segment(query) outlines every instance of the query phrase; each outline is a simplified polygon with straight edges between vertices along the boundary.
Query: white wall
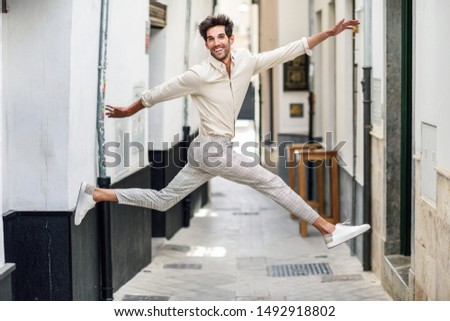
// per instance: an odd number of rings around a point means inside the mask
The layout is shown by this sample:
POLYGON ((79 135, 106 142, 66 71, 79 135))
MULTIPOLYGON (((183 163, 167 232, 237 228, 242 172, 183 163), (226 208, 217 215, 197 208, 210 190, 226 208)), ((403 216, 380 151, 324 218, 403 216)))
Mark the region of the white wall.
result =
MULTIPOLYGON (((105 99, 106 103, 115 106, 127 106, 137 100, 142 92, 148 87, 148 74, 149 70, 148 55, 146 51, 146 31, 149 21, 148 0, 137 0, 129 2, 118 0, 110 0, 109 23, 108 29, 106 83, 106 94, 105 99)), ((112 152, 121 154, 121 162, 116 166, 107 168, 107 172, 113 182, 128 175, 146 165, 147 161, 146 149, 147 145, 146 135, 147 127, 147 110, 143 110, 130 118, 118 119, 106 119, 105 125, 106 135, 106 142, 120 142, 121 148, 111 148, 112 152), (126 148, 125 152, 130 156, 130 163, 126 164, 123 150, 125 146, 124 139, 125 134, 129 135, 129 141, 138 143, 145 148, 140 150, 135 147, 126 148), (144 160, 139 164, 140 156, 144 160)), ((114 160, 108 157, 108 162, 114 160)))
POLYGON ((3 162, 3 139, 4 135, 3 130, 3 84, 3 57, 2 52, 3 48, 2 44, 3 16, 4 15, 0 14, 0 204, 2 204, 0 215, 0 266, 5 263, 4 250, 3 220, 1 216, 3 213, 3 183, 4 179, 3 162))
MULTIPOLYGON (((280 93, 278 101, 275 101, 275 107, 278 108, 279 120, 279 132, 285 134, 300 134, 307 135, 309 126, 309 114, 308 91, 283 91, 283 64, 273 69, 279 74, 278 89, 280 93), (304 118, 290 118, 290 103, 303 103, 304 107, 304 118)), ((280 24, 279 27, 279 45, 281 46, 309 35, 309 10, 308 1, 288 0, 279 1, 279 12, 278 10, 280 24)))
MULTIPOLYGON (((336 48, 336 38, 329 38, 314 49, 314 89, 316 96, 316 115, 317 125, 315 129, 315 135, 320 135, 325 139, 330 131, 332 133, 331 140, 326 140, 327 148, 334 148, 336 139, 336 48)), ((324 0, 315 0, 314 5, 315 33, 323 31, 333 26, 336 22, 335 7, 335 3, 324 0)))
MULTIPOLYGON (((184 60, 186 33, 186 1, 170 0, 159 1, 167 5, 167 24, 162 30, 153 30, 150 41, 150 75, 149 86, 153 87, 178 75, 185 71, 184 60)), ((169 149, 171 145, 163 145, 163 142, 172 143, 177 134, 181 140, 183 135, 182 130, 184 123, 184 97, 161 103, 148 110, 148 141, 152 142, 155 150, 169 149)), ((198 24, 208 15, 212 13, 212 0, 194 0, 191 6, 191 28, 189 32, 190 43, 189 56, 189 66, 196 64, 208 57, 208 53, 204 45, 204 41, 198 33, 198 24)), ((199 120, 197 112, 189 100, 188 124, 193 132, 198 129, 199 120)))
MULTIPOLYGON (((164 82, 180 74, 185 71, 184 55, 185 51, 186 33, 186 1, 170 0, 162 1, 168 5, 167 18, 168 24, 166 38, 167 53, 165 61, 166 65, 164 82)), ((168 142, 172 142, 177 134, 182 138, 182 128, 184 124, 184 97, 166 102, 156 108, 164 108, 165 116, 163 120, 164 128, 164 134, 163 141, 168 142)))
POLYGON ((414 80, 413 84, 415 115, 415 153, 420 155, 421 147, 421 122, 436 126, 437 166, 450 171, 450 150, 448 140, 450 136, 450 127, 448 123, 450 116, 450 110, 449 106, 450 96, 449 86, 450 82, 450 62, 447 58, 450 52, 450 44, 447 40, 450 27, 450 2, 445 0, 432 0, 428 1, 414 1, 415 13, 413 31, 415 37, 414 41, 413 66, 414 80), (433 30, 430 31, 430 21, 433 30))
POLYGON ((3 33, 3 40, 6 44, 4 54, 4 78, 7 85, 4 88, 4 97, 8 138, 6 153, 9 183, 6 195, 9 204, 8 209, 21 210, 68 210, 67 183, 68 162, 69 92, 70 60, 70 35, 72 16, 71 0, 57 1, 46 0, 38 1, 17 0, 8 2, 9 10, 7 16, 8 22, 3 33))
POLYGON ((233 33, 235 38, 233 48, 245 48, 250 49, 249 35, 250 27, 250 20, 251 0, 219 0, 216 9, 216 14, 224 14, 228 16, 233 20, 234 24, 234 29, 233 33))
MULTIPOLYGON (((384 138, 385 98, 385 55, 385 26, 383 22, 382 24, 373 25, 372 30, 372 102, 372 116, 371 114, 373 130, 372 128, 372 134, 379 138, 384 138)), ((385 14, 383 1, 372 1, 372 21, 385 21, 385 14)))
MULTIPOLYGON (((4 50, 4 76, 7 80, 3 100, 6 113, 4 132, 8 133, 3 142, 3 168, 7 169, 8 177, 3 178, 3 210, 65 211, 74 209, 80 181, 85 180, 95 183, 97 175, 97 164, 98 154, 96 124, 97 110, 97 89, 100 16, 100 2, 91 0, 33 1, 19 0, 9 3, 10 11, 2 18, 9 20, 3 32, 4 50)), ((106 80, 106 102, 115 105, 129 105, 135 98, 134 89, 138 84, 141 92, 145 87, 148 76, 148 60, 145 51, 145 23, 148 19, 148 1, 141 0, 128 3, 118 0, 110 0, 110 30, 108 42, 108 62, 106 80)), ((145 139, 145 120, 128 119, 128 131, 135 136, 139 134, 145 139)), ((106 120, 106 140, 117 140, 115 126, 106 120)), ((117 171, 115 167, 107 172, 113 179, 117 178, 117 171)))
MULTIPOLYGON (((318 94, 316 108, 318 119, 321 119, 322 123, 320 135, 325 139, 327 132, 333 132, 333 137, 332 141, 327 141, 327 147, 330 148, 334 147, 336 124, 336 66, 336 38, 328 38, 327 40, 319 45, 320 55, 320 60, 315 60, 315 65, 320 64, 320 72, 316 72, 315 80, 317 85, 321 90, 318 94)), ((321 10, 321 25, 318 26, 317 32, 325 31, 336 23, 335 8, 335 3, 323 0, 316 2, 315 10, 321 10)))
POLYGON ((71 33, 67 36, 70 43, 70 73, 64 82, 70 83, 69 114, 69 126, 63 130, 68 132, 68 177, 67 188, 69 201, 68 209, 74 209, 79 187, 81 181, 96 182, 97 172, 97 152, 98 154, 96 131, 97 77, 99 33, 100 19, 100 1, 78 0, 72 2, 71 33))
MULTIPOLYGON (((353 35, 351 31, 346 31, 336 37, 336 81, 335 85, 336 101, 336 133, 335 137, 336 143, 344 143, 343 147, 339 151, 340 155, 344 162, 342 165, 343 170, 347 171, 349 175, 353 176, 353 126, 352 122, 353 116, 353 54, 352 37, 353 35)), ((341 1, 336 3, 336 17, 344 17, 347 19, 352 19, 352 0, 341 1)))
MULTIPOLYGON (((167 25, 162 29, 152 31, 150 42, 150 77, 149 86, 153 87, 175 77, 184 71, 184 63, 185 41, 186 35, 185 31, 186 1, 181 1, 167 0, 169 1, 159 1, 167 5, 167 25)), ((172 143, 178 133, 182 139, 182 134, 184 106, 184 98, 181 98, 161 103, 154 106, 148 110, 148 139, 153 145, 153 149, 160 150, 165 150, 171 147, 162 143, 172 143)))
POLYGON ((2 83, 1 90, 1 109, 2 107, 1 113, 2 117, 1 124, 2 128, 1 135, 1 149, 2 153, 1 157, 2 167, 1 166, 2 173, 1 177, 2 189, 1 193, 2 201, 2 213, 4 213, 9 209, 8 190, 7 188, 8 184, 8 173, 7 169, 8 159, 8 152, 7 126, 6 121, 7 117, 7 111, 6 107, 7 105, 5 91, 5 85, 6 83, 2 80, 6 78, 5 74, 5 70, 4 66, 6 61, 6 57, 5 53, 7 50, 7 45, 5 32, 8 20, 8 16, 2 14, 1 17, 2 21, 1 25, 2 31, 0 35, 2 39, 2 48, 0 52, 2 56, 1 62, 2 66, 1 78, 0 82, 2 83))
POLYGON ((366 20, 364 14, 364 0, 357 0, 355 3, 355 18, 360 21, 360 26, 359 31, 355 36, 355 64, 357 65, 356 78, 356 114, 356 160, 355 179, 360 185, 364 185, 364 156, 363 158, 364 147, 363 114, 364 116, 363 95, 361 83, 363 76, 363 71, 362 67, 364 66, 365 41, 364 28, 366 20))
MULTIPOLYGON (((356 18, 361 20, 361 26, 355 36, 355 48, 353 48, 353 33, 348 30, 333 38, 328 39, 313 50, 314 74, 314 91, 316 95, 316 112, 315 135, 320 135, 325 139, 326 147, 331 149, 342 146, 339 151, 343 161, 343 169, 352 176, 355 172, 357 181, 362 184, 363 180, 363 140, 362 132, 363 124, 362 89, 360 83, 364 61, 364 31, 363 0, 355 2, 356 12, 356 18), (357 102, 356 115, 353 111, 354 98, 353 87, 354 82, 353 75, 353 54, 355 54, 355 61, 358 65, 356 85, 357 95, 357 102), (354 144, 355 134, 353 130, 353 119, 356 119, 356 156, 356 170, 354 166, 354 144), (331 137, 326 135, 331 132, 331 137)), ((349 0, 332 2, 327 0, 315 0, 314 5, 314 14, 315 28, 314 33, 323 31, 331 27, 343 18, 352 19, 353 0, 349 0)))
MULTIPOLYGON (((198 30, 199 25, 207 16, 212 14, 213 5, 211 0, 192 0, 191 17, 190 47, 189 65, 193 65, 199 63, 205 59, 209 56, 209 52, 205 49, 205 41, 201 36, 198 30)), ((198 111, 195 106, 193 106, 192 102, 189 98, 189 107, 188 122, 192 132, 198 129, 200 121, 198 111)))

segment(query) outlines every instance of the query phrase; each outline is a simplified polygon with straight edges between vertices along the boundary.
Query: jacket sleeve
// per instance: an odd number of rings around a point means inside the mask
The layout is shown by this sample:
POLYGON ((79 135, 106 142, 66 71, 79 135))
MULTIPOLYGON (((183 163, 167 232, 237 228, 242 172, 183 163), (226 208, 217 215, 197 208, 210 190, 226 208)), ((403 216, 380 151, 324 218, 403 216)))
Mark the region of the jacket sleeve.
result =
POLYGON ((286 45, 273 50, 260 53, 255 55, 256 61, 255 67, 254 74, 257 74, 269 69, 279 64, 287 62, 292 60, 301 55, 306 54, 310 56, 312 53, 309 47, 306 37, 301 39, 290 43, 286 45))
POLYGON ((141 95, 141 100, 142 104, 146 107, 151 107, 156 104, 161 102, 170 100, 195 93, 200 87, 200 78, 196 72, 192 68, 182 74, 162 84, 145 91, 141 95))

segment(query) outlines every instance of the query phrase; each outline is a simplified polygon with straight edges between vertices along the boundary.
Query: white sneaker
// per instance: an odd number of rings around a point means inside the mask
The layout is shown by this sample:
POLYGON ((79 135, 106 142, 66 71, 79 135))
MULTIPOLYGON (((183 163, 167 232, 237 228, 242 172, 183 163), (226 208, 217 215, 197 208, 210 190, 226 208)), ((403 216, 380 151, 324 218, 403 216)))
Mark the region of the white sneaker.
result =
POLYGON ((345 223, 340 223, 335 225, 335 230, 332 234, 328 234, 324 235, 324 239, 326 244, 329 249, 333 248, 359 235, 369 230, 371 225, 366 224, 355 226, 349 226, 347 222, 343 222, 345 223))
POLYGON ((75 211, 74 220, 75 225, 79 225, 82 221, 88 211, 94 207, 96 203, 93 199, 93 193, 96 187, 85 182, 84 181, 81 185, 79 192, 75 211))

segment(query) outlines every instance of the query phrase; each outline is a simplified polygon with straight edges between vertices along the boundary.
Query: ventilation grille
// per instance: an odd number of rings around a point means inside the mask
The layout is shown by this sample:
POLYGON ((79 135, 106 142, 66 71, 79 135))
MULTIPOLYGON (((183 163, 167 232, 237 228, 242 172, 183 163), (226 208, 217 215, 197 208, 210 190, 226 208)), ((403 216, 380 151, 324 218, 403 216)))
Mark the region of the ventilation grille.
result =
POLYGON ((168 301, 170 297, 166 296, 152 296, 134 295, 125 295, 122 300, 123 301, 168 301))
POLYGON ((292 264, 276 265, 272 265, 267 267, 267 273, 269 277, 293 277, 297 276, 320 275, 328 275, 333 273, 328 263, 312 263, 310 264, 292 264))
POLYGON ((243 211, 245 212, 233 212, 233 215, 242 216, 248 216, 255 215, 259 215, 259 213, 257 212, 253 212, 247 211, 249 212, 243 211))
POLYGON ((179 263, 178 263, 169 263, 163 265, 163 269, 180 269, 197 270, 202 269, 202 265, 200 264, 179 263))

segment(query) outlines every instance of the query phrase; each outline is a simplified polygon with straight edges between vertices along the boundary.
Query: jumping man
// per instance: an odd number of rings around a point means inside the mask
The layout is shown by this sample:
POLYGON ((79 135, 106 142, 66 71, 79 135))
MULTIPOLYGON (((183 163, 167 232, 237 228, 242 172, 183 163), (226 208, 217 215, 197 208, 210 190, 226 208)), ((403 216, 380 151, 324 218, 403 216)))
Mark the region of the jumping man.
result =
POLYGON ((205 42, 205 46, 210 52, 210 57, 201 63, 192 67, 177 77, 142 93, 141 98, 127 107, 119 107, 107 106, 107 116, 111 118, 120 118, 132 116, 144 108, 149 108, 158 103, 183 96, 190 95, 194 104, 198 109, 200 117, 199 135, 191 144, 188 151, 188 163, 165 188, 159 191, 150 189, 101 189, 87 183, 83 182, 80 189, 75 212, 75 225, 80 224, 86 214, 97 202, 108 201, 166 211, 190 193, 215 176, 220 176, 235 182, 251 186, 276 202, 290 212, 311 224, 321 232, 328 248, 332 248, 369 230, 371 225, 350 226, 343 224, 334 225, 323 218, 315 211, 279 177, 266 170, 259 164, 249 167, 253 160, 235 151, 231 141, 235 135, 235 123, 245 97, 252 76, 278 65, 292 60, 302 54, 311 55, 311 49, 327 39, 359 24, 357 20, 341 20, 334 27, 309 37, 305 37, 276 49, 262 53, 254 54, 244 49, 230 50, 234 41, 233 30, 233 22, 225 15, 207 17, 199 26, 199 31, 205 42))

